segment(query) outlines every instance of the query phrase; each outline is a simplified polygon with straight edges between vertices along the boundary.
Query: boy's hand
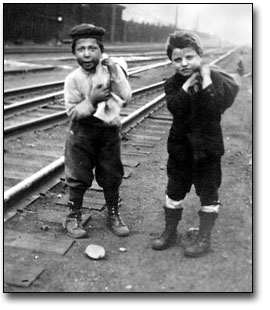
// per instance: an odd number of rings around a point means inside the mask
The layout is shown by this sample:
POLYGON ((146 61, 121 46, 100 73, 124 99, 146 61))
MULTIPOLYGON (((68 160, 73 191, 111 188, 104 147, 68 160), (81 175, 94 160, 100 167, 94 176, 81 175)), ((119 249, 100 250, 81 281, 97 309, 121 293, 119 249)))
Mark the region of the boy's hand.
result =
POLYGON ((110 97, 110 90, 108 87, 104 87, 102 84, 98 84, 100 85, 95 86, 92 90, 90 94, 89 98, 95 108, 97 105, 97 104, 103 101, 107 101, 110 97))
POLYGON ((110 74, 115 73, 117 73, 117 69, 116 64, 114 60, 111 58, 109 57, 102 60, 102 65, 107 66, 110 73, 110 74))
POLYGON ((196 84, 200 83, 200 73, 198 72, 196 72, 192 74, 186 81, 183 85, 182 87, 186 93, 187 93, 189 88, 194 86, 196 84))
POLYGON ((203 65, 200 67, 200 71, 202 78, 205 78, 210 76, 210 66, 208 65, 203 65))
POLYGON ((212 83, 210 72, 210 66, 208 65, 202 65, 200 68, 200 72, 202 79, 202 88, 204 89, 212 83))

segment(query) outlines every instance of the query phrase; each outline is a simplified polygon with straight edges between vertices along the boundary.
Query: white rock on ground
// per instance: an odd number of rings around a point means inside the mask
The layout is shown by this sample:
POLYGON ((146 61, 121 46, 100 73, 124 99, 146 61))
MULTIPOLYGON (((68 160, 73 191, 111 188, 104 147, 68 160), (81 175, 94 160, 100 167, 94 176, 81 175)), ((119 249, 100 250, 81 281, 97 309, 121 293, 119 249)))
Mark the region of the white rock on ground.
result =
POLYGON ((86 255, 91 258, 96 260, 101 259, 105 257, 105 249, 101 246, 93 244, 89 245, 88 245, 85 251, 86 255))

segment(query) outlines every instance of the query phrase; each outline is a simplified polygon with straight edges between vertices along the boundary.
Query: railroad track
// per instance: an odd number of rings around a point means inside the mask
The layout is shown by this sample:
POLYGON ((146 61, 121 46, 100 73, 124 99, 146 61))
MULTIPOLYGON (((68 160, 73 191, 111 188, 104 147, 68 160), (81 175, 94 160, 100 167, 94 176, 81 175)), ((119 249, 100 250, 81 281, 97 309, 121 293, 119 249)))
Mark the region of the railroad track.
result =
MULTIPOLYGON (((53 82, 39 84, 32 86, 12 88, 8 89, 4 91, 4 99, 5 109, 9 106, 15 105, 20 103, 22 106, 28 102, 33 100, 33 97, 49 97, 49 95, 56 96, 61 93, 64 84, 64 80, 61 80, 53 82)), ((164 59, 164 54, 162 57, 158 51, 158 55, 154 53, 133 54, 123 55, 121 54, 111 55, 117 57, 123 56, 126 57, 129 63, 136 63, 145 62, 139 66, 130 68, 129 71, 129 77, 135 76, 139 73, 166 65, 170 63, 169 61, 159 61, 164 59), (156 60, 160 62, 154 63, 148 63, 156 60)), ((224 53, 224 51, 220 49, 212 49, 204 52, 206 57, 215 57, 224 53)), ((57 57, 56 60, 61 61, 74 60, 74 57, 57 57)), ((12 106, 6 110, 12 110, 12 106)), ((209 58, 209 62, 212 60, 209 58)), ((35 63, 37 60, 35 58, 35 63)))
MULTIPOLYGON (((62 95, 64 84, 64 80, 60 80, 53 82, 38 84, 31 86, 12 88, 4 91, 4 98, 5 110, 12 111, 13 107, 19 104, 22 106, 26 105, 34 100, 34 97, 40 98, 41 101, 44 96, 44 99, 51 97, 49 96, 62 95)), ((128 72, 129 76, 131 77, 139 73, 166 65, 170 62, 167 61, 157 62, 159 63, 149 64, 145 64, 135 67, 129 69, 128 72)), ((138 62, 138 60, 135 61, 138 62)))
MULTIPOLYGON (((65 119, 65 114, 63 110, 63 90, 58 90, 44 95, 25 100, 24 101, 8 105, 4 107, 4 117, 5 123, 4 136, 7 137, 13 136, 17 133, 23 130, 31 130, 36 128, 42 124, 46 125, 58 121, 65 119)), ((64 81, 58 81, 56 82, 37 85, 33 87, 29 87, 19 88, 7 91, 5 95, 8 96, 22 96, 27 93, 32 95, 37 93, 59 88, 63 89, 64 81)), ((167 61, 159 63, 143 66, 129 70, 129 76, 132 76, 148 70, 168 65, 171 61, 167 61)), ((221 61, 224 57, 227 58, 227 54, 221 57, 217 60, 221 61)), ((231 55, 232 51, 227 52, 231 55)), ((218 62, 214 60, 213 64, 218 62)))
MULTIPOLYGON (((4 129, 4 137, 9 138, 30 130, 39 129, 43 126, 47 127, 67 120, 67 116, 64 108, 63 91, 62 91, 29 100, 23 104, 9 106, 4 112, 4 120, 5 124, 4 129)), ((151 92, 156 92, 162 88, 163 82, 159 82, 133 91, 133 98, 131 103, 128 108, 122 111, 122 116, 124 116, 138 107, 138 101, 144 93, 151 92)))
MULTIPOLYGON (((15 209, 10 207, 18 202, 21 198, 32 186, 40 181, 39 170, 50 164, 53 172, 63 165, 63 158, 59 160, 59 156, 63 155, 64 133, 67 129, 65 111, 62 111, 52 114, 52 117, 39 118, 37 123, 31 121, 30 132, 28 136, 20 136, 15 140, 5 141, 5 154, 4 167, 5 173, 4 182, 5 192, 4 203, 5 209, 15 209), (33 132, 32 129, 42 126, 48 127, 47 119, 49 119, 49 129, 43 132, 41 131, 33 132), (38 174, 37 179, 32 180, 33 173, 38 174), (25 164, 27 162, 31 163, 31 167, 26 167, 25 164), (64 125, 60 125, 60 119, 63 120, 64 125), (34 145, 32 141, 38 141, 34 145), (42 118, 43 122, 39 122, 42 118), (44 123, 44 118, 47 120, 44 123)), ((140 101, 139 114, 135 113, 139 103, 135 99, 132 107, 126 109, 126 114, 122 113, 123 121, 123 134, 126 130, 126 122, 138 124, 138 120, 146 117, 144 112, 147 107, 147 113, 152 113, 147 106, 143 108, 140 101)), ((160 88, 164 82, 160 82, 150 87, 138 90, 134 92, 135 97, 147 91, 160 88)), ((233 50, 212 62, 211 64, 216 64, 236 52, 239 48, 233 50)), ((13 132, 19 132, 27 129, 26 123, 18 125, 17 129, 13 132)), ((151 103, 156 101, 152 97, 150 101, 150 109, 156 106, 151 103)), ((5 127, 5 137, 8 137, 8 132, 5 127)), ((45 176, 47 179, 48 175, 45 168, 45 176)), ((157 99, 158 104, 161 100, 157 99)), ((159 94, 158 98, 163 95, 159 94)), ((149 96, 147 100, 149 101, 149 96)))
MULTIPOLYGON (((21 107, 33 105, 33 101, 42 101, 48 102, 50 99, 50 97, 61 96, 63 95, 64 80, 61 80, 53 82, 38 84, 33 86, 21 87, 9 89, 4 91, 4 112, 9 114, 13 112, 13 111, 17 112, 16 109, 19 105, 21 107)), ((163 61, 153 64, 146 64, 135 67, 128 70, 129 77, 135 76, 136 74, 162 66, 166 66, 170 61, 163 61)))
MULTIPOLYGON (((58 164, 52 163, 56 161, 63 155, 64 147, 65 134, 68 129, 68 119, 64 110, 48 119, 45 124, 39 120, 36 124, 30 124, 28 135, 21 134, 14 138, 6 139, 4 152, 5 162, 4 166, 5 174, 4 180, 5 194, 5 205, 9 206, 16 200, 20 200, 22 192, 37 183, 36 176, 39 181, 39 171, 48 165, 51 165, 52 172, 58 169, 58 164), (36 174, 33 182, 31 175, 36 174), (45 131, 41 130, 45 125, 47 129, 45 131), (33 132, 33 127, 40 129, 33 132)), ((144 111, 150 109, 145 104, 153 102, 150 106, 151 109, 155 103, 155 98, 163 93, 162 86, 163 82, 134 91, 135 97, 129 107, 123 109, 122 117, 123 123, 123 134, 127 125, 134 126, 138 120, 144 115, 144 111)), ((59 163, 61 167, 63 164, 63 157, 59 163)), ((28 128, 22 128, 23 131, 28 128)), ((42 172, 42 177, 45 177, 42 172)))
MULTIPOLYGON (((75 242, 64 233, 61 227, 62 222, 66 212, 66 205, 68 197, 66 192, 60 189, 64 186, 63 175, 63 166, 64 160, 61 156, 47 167, 36 174, 37 182, 42 182, 43 186, 37 190, 39 194, 35 197, 27 198, 21 200, 14 210, 11 206, 6 210, 6 204, 4 213, 5 221, 5 248, 6 258, 13 250, 22 251, 20 256, 24 260, 18 265, 14 260, 14 253, 12 255, 13 264, 7 259, 5 263, 5 283, 12 286, 14 285, 23 289, 29 287, 49 266, 44 266, 38 259, 40 255, 44 255, 52 262, 56 259, 60 258, 66 254, 75 242), (57 194, 56 201, 48 206, 44 205, 36 211, 34 206, 36 198, 42 198, 43 193, 48 193, 49 188, 55 189, 56 183, 60 190, 61 194, 57 194), (35 229, 29 224, 27 232, 23 231, 28 221, 33 221, 34 216, 35 229), (14 225, 12 219, 17 220, 16 214, 24 220, 14 225), (54 178, 52 183, 44 185, 46 177, 50 179, 54 178), (33 254, 37 261, 33 263, 33 254), (29 257, 27 253, 34 253, 29 257)), ((171 123, 172 117, 164 106, 164 94, 162 94, 139 109, 122 119, 123 138, 122 145, 122 160, 124 167, 125 173, 123 182, 132 177, 136 167, 149 157, 154 150, 155 146, 168 131, 171 123)), ((100 213, 104 208, 104 202, 102 190, 94 183, 91 188, 87 190, 84 197, 83 216, 83 221, 84 225, 95 213, 100 213)), ((63 150, 57 149, 53 145, 54 150, 47 150, 47 156, 54 155, 58 157, 63 150)), ((32 180, 28 179, 24 180, 24 185, 23 192, 28 187, 35 185, 32 175, 32 180)), ((58 143, 61 142, 55 135, 51 139, 58 143)), ((36 152, 35 157, 38 156, 36 152)), ((56 195, 52 193, 49 195, 56 195)))

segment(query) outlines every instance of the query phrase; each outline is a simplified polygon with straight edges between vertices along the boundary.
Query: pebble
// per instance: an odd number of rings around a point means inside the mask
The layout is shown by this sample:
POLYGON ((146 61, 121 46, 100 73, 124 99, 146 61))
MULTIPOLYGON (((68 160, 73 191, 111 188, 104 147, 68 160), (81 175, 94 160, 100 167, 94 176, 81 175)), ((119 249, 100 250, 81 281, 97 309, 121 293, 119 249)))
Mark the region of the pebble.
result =
POLYGON ((105 249, 101 246, 93 244, 89 245, 88 245, 85 251, 86 255, 87 255, 91 258, 97 260, 101 259, 105 257, 105 249))
POLYGON ((127 285, 126 288, 127 289, 129 290, 132 289, 132 285, 127 285))
POLYGON ((126 248, 122 247, 120 247, 119 250, 121 252, 126 252, 128 250, 126 248))

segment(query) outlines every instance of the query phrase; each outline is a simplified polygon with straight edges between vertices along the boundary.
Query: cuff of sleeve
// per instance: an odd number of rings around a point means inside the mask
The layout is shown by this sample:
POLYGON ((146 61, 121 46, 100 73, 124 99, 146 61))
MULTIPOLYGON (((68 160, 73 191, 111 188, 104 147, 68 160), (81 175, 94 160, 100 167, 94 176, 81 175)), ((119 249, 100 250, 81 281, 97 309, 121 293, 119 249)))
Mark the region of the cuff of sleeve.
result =
POLYGON ((204 89, 202 89, 203 96, 204 95, 211 97, 214 97, 214 88, 212 84, 208 86, 204 89))

